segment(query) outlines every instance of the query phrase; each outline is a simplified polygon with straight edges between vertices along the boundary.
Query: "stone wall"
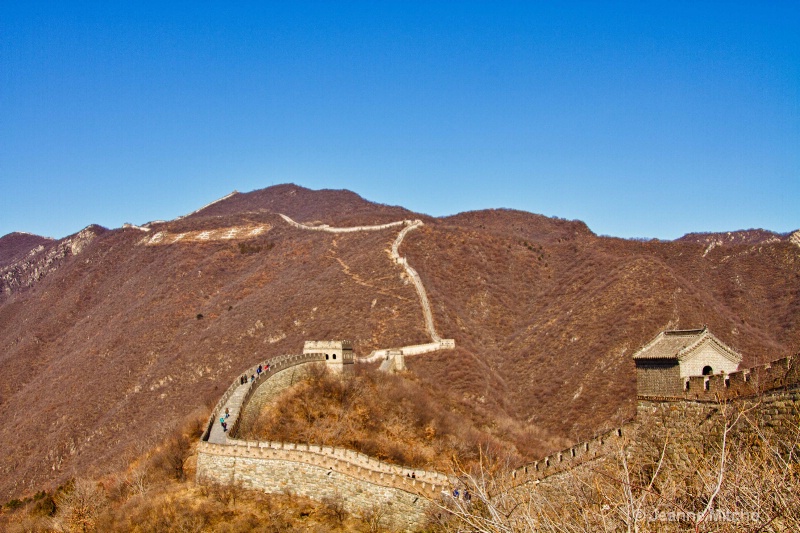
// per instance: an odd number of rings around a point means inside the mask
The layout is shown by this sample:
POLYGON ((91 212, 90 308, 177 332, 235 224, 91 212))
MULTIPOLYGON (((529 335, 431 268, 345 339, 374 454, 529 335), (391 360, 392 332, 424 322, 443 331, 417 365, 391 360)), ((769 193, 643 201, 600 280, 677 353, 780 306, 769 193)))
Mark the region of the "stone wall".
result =
POLYGON ((315 231, 321 231, 333 233, 349 233, 363 231, 378 231, 410 224, 410 221, 398 221, 386 224, 367 226, 357 226, 341 228, 339 227, 332 227, 326 224, 322 224, 314 226, 307 225, 298 223, 289 217, 283 214, 279 214, 285 221, 296 228, 315 231))
POLYGON ((397 348, 381 349, 372 351, 369 356, 362 357, 358 359, 358 363, 367 363, 385 360, 399 352, 403 355, 418 355, 443 350, 451 350, 455 348, 455 341, 452 339, 441 339, 440 341, 425 344, 405 346, 397 348))
POLYGON ((312 454, 299 450, 282 450, 253 447, 245 448, 238 447, 233 451, 218 445, 204 443, 202 453, 198 453, 198 480, 205 483, 214 482, 240 486, 244 488, 260 490, 270 493, 291 493, 322 501, 341 501, 349 512, 359 514, 373 510, 383 514, 384 522, 380 525, 397 530, 415 530, 424 524, 430 499, 440 497, 441 488, 419 480, 400 476, 391 476, 370 471, 345 463, 337 468, 336 460, 322 455, 315 460, 312 454), (371 477, 375 482, 364 480, 371 477))
POLYGON ((653 395, 639 395, 644 399, 678 399, 714 402, 720 400, 751 397, 757 396, 764 392, 793 385, 800 383, 800 367, 797 363, 797 357, 791 356, 728 374, 717 374, 710 376, 696 376, 683 379, 682 390, 677 393, 663 396, 653 395))
POLYGON ((704 375, 704 371, 707 366, 711 368, 709 374, 730 373, 736 371, 741 357, 734 361, 731 360, 727 347, 720 346, 713 338, 703 343, 699 346, 681 362, 680 367, 681 377, 697 376, 704 375))
MULTIPOLYGON (((308 444, 248 441, 237 439, 237 423, 248 424, 247 403, 254 413, 275 395, 302 377, 308 365, 319 361, 318 354, 280 356, 265 362, 271 367, 253 383, 231 385, 215 408, 211 424, 231 401, 242 402, 231 411, 243 413, 223 443, 208 442, 209 429, 198 446, 197 480, 201 482, 232 483, 269 492, 291 492, 316 499, 341 498, 350 512, 362 513, 377 509, 386 514, 387 525, 407 530, 422 527, 429 504, 449 491, 456 481, 441 473, 411 469, 383 462, 352 450, 308 444)), ((511 475, 515 490, 526 490, 524 484, 557 477, 568 471, 605 461, 624 448, 634 453, 645 452, 646 436, 666 430, 671 436, 667 459, 672 468, 691 468, 692 458, 703 454, 706 437, 716 431, 719 411, 729 402, 741 403, 769 429, 796 428, 800 417, 800 374, 792 356, 728 375, 703 376, 686 379, 684 389, 666 396, 640 395, 635 419, 618 428, 514 470, 511 475)))
POLYGON ((635 361, 636 369, 637 391, 638 395, 648 395, 669 396, 682 393, 682 385, 678 360, 645 359, 635 361))
POLYGON ((236 427, 231 429, 230 436, 236 438, 240 435, 247 435, 252 428, 264 406, 275 399, 279 394, 294 384, 304 379, 309 369, 309 364, 305 363, 287 368, 276 372, 262 373, 261 381, 254 384, 253 392, 245 402, 240 415, 240 420, 236 427))

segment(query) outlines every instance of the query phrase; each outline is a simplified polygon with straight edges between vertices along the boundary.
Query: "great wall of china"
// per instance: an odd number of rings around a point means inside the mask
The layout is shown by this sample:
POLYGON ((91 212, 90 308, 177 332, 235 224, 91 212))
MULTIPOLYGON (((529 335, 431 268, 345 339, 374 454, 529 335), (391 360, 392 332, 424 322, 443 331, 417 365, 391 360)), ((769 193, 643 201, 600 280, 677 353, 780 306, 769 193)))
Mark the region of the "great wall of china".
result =
POLYGON ((325 358, 319 354, 283 355, 267 360, 246 370, 245 375, 258 375, 256 379, 243 384, 238 380, 229 387, 217 403, 197 449, 197 480, 204 483, 230 484, 270 492, 289 492, 320 500, 331 499, 341 500, 349 511, 358 513, 380 506, 385 510, 387 522, 400 529, 412 529, 424 521, 428 502, 450 488, 451 482, 445 474, 390 464, 348 449, 310 444, 242 440, 237 438, 246 408, 259 409, 261 402, 257 400, 259 391, 269 387, 274 394, 302 377, 302 367, 311 364, 325 364, 325 358), (217 419, 228 409, 228 432, 224 431, 217 419), (263 372, 256 372, 260 365, 263 372))
MULTIPOLYGON (((244 440, 236 438, 246 408, 259 409, 264 402, 255 400, 260 390, 272 383, 276 384, 271 392, 275 394, 303 377, 295 372, 305 365, 326 362, 319 353, 275 357, 260 364, 265 370, 252 382, 232 384, 218 402, 198 447, 198 481, 232 484, 268 492, 290 492, 317 499, 340 498, 349 510, 356 513, 368 511, 378 505, 383 506, 387 519, 395 528, 414 529, 424 523, 427 507, 458 484, 458 479, 443 473, 413 469, 383 462, 352 450, 321 445, 244 440), (230 413, 228 434, 224 432, 217 420, 227 407, 230 413)), ((722 402, 743 401, 755 406, 770 426, 797 425, 800 408, 800 370, 793 356, 725 375, 704 376, 687 378, 684 393, 671 397, 638 396, 637 417, 620 427, 512 471, 513 485, 517 487, 539 482, 617 453, 643 427, 667 427, 685 444, 692 439, 692 432, 687 430, 709 418, 722 402)), ((258 364, 246 370, 245 375, 256 375, 258 364)))
MULTIPOLYGON (((248 410, 258 410, 273 396, 303 377, 303 369, 312 364, 326 364, 326 358, 317 352, 271 358, 259 364, 264 370, 259 375, 256 364, 245 371, 245 375, 257 375, 257 379, 242 384, 238 379, 226 391, 216 405, 197 449, 197 478, 199 482, 229 484, 270 492, 289 492, 320 500, 339 499, 350 512, 361 513, 381 507, 388 524, 395 529, 412 530, 423 526, 430 503, 440 498, 458 484, 457 478, 438 472, 418 470, 383 462, 352 450, 306 443, 291 443, 245 440, 237 437, 248 410), (228 409, 229 432, 224 432, 218 420, 228 409)), ((650 425, 669 428, 691 449, 693 422, 707 421, 722 402, 749 401, 772 426, 796 425, 800 414, 800 369, 792 356, 761 365, 731 373, 686 378, 681 393, 669 396, 638 395, 637 416, 620 427, 512 471, 513 486, 517 489, 544 481, 617 453, 637 431, 650 425)), ((328 226, 303 226, 282 215, 288 223, 303 229, 333 232, 372 231, 404 226, 392 247, 391 254, 395 262, 403 266, 417 288, 432 344, 399 348, 409 355, 455 346, 453 341, 439 338, 434 328, 428 300, 418 275, 399 254, 399 247, 406 233, 422 225, 421 221, 402 221, 386 225, 351 228, 332 228, 328 226)), ((392 353, 393 349, 381 349, 358 361, 378 361, 392 353)))
POLYGON ((682 393, 669 396, 638 395, 637 416, 621 426, 513 471, 512 475, 520 483, 535 481, 572 469, 581 464, 615 452, 630 434, 643 425, 653 423, 656 414, 660 415, 660 420, 674 418, 685 433, 688 418, 700 418, 699 414, 707 411, 706 407, 715 408, 720 402, 741 401, 760 401, 759 410, 767 420, 768 425, 780 425, 797 421, 795 417, 800 413, 800 367, 797 363, 797 357, 790 356, 727 374, 686 377, 682 393))

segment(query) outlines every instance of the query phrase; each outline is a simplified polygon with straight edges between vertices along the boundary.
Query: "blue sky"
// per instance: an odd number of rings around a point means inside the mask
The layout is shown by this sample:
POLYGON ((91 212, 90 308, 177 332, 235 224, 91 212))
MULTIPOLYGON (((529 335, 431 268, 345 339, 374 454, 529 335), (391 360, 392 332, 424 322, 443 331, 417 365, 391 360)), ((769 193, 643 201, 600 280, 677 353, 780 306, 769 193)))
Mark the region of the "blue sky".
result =
POLYGON ((585 221, 595 233, 629 237, 675 238, 689 231, 721 231, 757 227, 783 232, 800 228, 800 4, 796 2, 403 2, 237 2, 135 3, 113 2, 0 2, 0 235, 19 230, 61 238, 95 222, 108 227, 178 217, 226 194, 290 181, 310 188, 347 188, 371 200, 436 215, 501 206, 585 221))

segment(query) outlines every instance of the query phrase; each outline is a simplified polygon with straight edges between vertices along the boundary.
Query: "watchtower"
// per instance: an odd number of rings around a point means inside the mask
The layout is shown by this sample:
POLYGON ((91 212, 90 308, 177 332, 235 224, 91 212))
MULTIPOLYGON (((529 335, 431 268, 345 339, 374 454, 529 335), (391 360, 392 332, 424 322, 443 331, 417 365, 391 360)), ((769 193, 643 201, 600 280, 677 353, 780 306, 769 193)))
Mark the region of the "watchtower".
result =
POLYGON ((742 359, 741 355, 714 336, 704 327, 700 329, 664 331, 659 334, 633 356, 637 372, 637 394, 645 395, 668 396, 681 393, 688 378, 696 376, 735 372, 742 359))
POLYGON ((304 354, 315 354, 324 355, 326 365, 331 371, 339 373, 353 370, 354 358, 352 341, 340 340, 338 341, 305 341, 303 351, 304 354))

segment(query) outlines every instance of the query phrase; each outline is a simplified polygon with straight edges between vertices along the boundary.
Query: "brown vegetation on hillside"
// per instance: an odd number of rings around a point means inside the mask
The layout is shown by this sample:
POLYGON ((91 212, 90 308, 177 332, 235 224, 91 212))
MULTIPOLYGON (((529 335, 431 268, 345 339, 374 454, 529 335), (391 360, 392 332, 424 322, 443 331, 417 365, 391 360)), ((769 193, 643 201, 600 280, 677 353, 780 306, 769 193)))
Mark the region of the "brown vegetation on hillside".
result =
POLYGON ((456 464, 471 464, 479 460, 481 448, 511 457, 517 462, 531 459, 538 450, 534 447, 527 427, 511 420, 500 421, 484 409, 462 399, 451 398, 446 388, 435 389, 426 386, 412 374, 392 375, 359 365, 354 372, 343 377, 329 372, 324 366, 312 367, 306 379, 292 386, 263 408, 250 429, 240 437, 244 439, 310 443, 349 448, 395 464, 450 473, 456 464))
MULTIPOLYGON (((427 342, 418 296, 387 254, 397 230, 335 235, 292 228, 274 213, 282 212, 301 222, 348 226, 419 217, 401 208, 372 204, 347 191, 314 191, 288 185, 233 196, 184 219, 151 225, 150 233, 133 228, 98 231, 92 240, 74 250, 60 241, 46 245, 65 249, 39 277, 19 278, 12 291, 0 295, 0 430, 0 495, 8 498, 52 488, 73 477, 96 476, 123 465, 139 445, 160 441, 174 422, 214 402, 243 369, 276 354, 297 353, 307 339, 352 339, 358 356, 376 349, 427 342), (266 224, 272 229, 245 241, 190 242, 147 247, 140 243, 162 229, 171 234, 266 224)), ((632 241, 594 236, 583 223, 505 210, 490 210, 437 219, 422 217, 426 226, 409 233, 399 251, 419 273, 430 299, 438 332, 457 341, 457 350, 407 358, 407 364, 422 388, 440 391, 473 408, 474 427, 493 426, 492 435, 524 433, 539 456, 586 438, 633 415, 635 391, 632 353, 661 329, 707 325, 717 337, 744 353, 745 365, 796 353, 800 347, 800 248, 786 241, 712 248, 693 243, 632 241)), ((0 246, 0 261, 9 260, 0 246)))
POLYGON ((800 249, 786 241, 757 246, 718 247, 704 257, 702 245, 665 242, 643 242, 594 237, 578 224, 529 215, 511 213, 504 233, 495 218, 506 220, 504 210, 469 215, 488 231, 436 222, 409 236, 403 250, 425 283, 440 330, 457 339, 459 347, 469 353, 454 369, 446 353, 409 360, 408 367, 433 386, 446 380, 452 389, 481 403, 494 404, 497 411, 528 422, 574 443, 632 416, 635 393, 632 354, 660 330, 707 325, 720 339, 744 353, 744 366, 796 352, 800 345, 800 249), (553 234, 552 238, 532 240, 541 234, 553 234))
POLYGON ((391 206, 369 202, 353 192, 346 190, 326 190, 314 191, 291 184, 283 184, 247 193, 235 193, 224 201, 212 204, 191 215, 189 218, 223 216, 232 214, 255 213, 282 213, 296 220, 312 224, 325 223, 330 225, 349 226, 379 224, 412 218, 419 218, 419 215, 399 206, 391 206))
POLYGON ((51 239, 25 233, 12 233, 7 235, 0 237, 0 271, 10 265, 22 260, 34 249, 39 246, 45 246, 53 242, 51 239))

